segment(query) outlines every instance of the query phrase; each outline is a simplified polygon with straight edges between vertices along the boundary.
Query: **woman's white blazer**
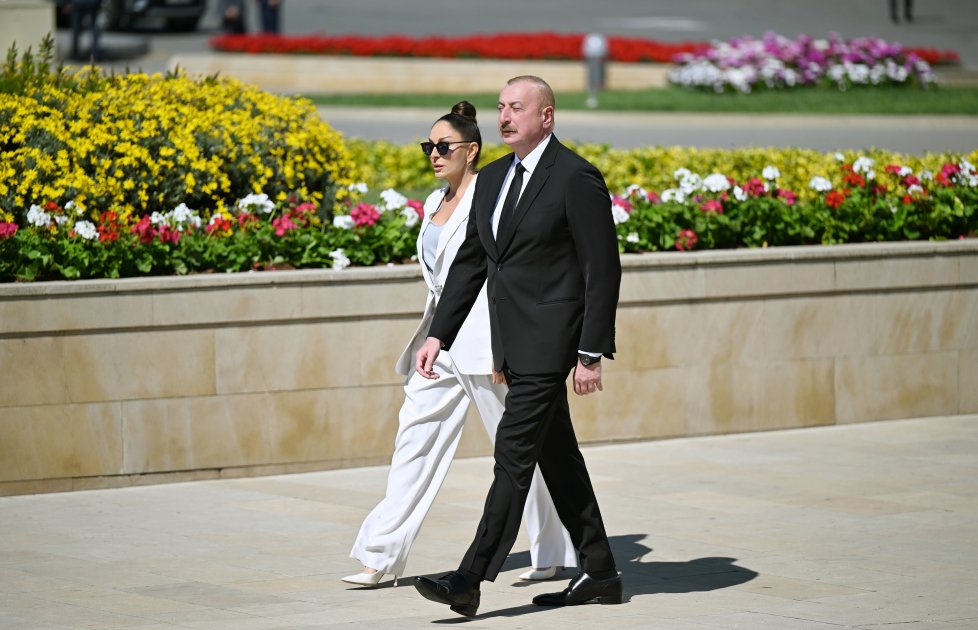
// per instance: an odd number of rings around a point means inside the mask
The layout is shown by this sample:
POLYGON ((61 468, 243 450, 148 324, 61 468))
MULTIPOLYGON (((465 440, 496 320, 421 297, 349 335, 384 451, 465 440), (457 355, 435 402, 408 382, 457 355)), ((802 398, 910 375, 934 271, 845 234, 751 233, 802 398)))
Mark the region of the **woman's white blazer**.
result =
MULTIPOLYGON (((424 216, 417 243, 418 258, 428 292, 423 316, 408 344, 398 359, 395 368, 401 375, 407 375, 414 371, 416 353, 425 339, 439 298, 450 268, 459 248, 465 239, 467 222, 476 183, 474 178, 468 186, 454 212, 442 229, 437 245, 435 267, 430 273, 423 259, 423 236, 430 223, 431 216, 438 208, 445 194, 445 189, 435 190, 424 202, 424 216)), ((449 354, 459 373, 466 374, 490 374, 492 370, 492 357, 488 305, 485 283, 468 316, 454 341, 449 354)))

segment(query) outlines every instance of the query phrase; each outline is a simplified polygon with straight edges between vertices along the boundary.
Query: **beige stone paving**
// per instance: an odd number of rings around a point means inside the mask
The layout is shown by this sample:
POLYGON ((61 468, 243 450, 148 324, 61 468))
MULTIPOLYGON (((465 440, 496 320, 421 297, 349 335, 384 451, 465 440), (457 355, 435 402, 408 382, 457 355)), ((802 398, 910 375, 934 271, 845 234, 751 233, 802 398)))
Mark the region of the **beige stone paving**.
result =
MULTIPOLYGON (((590 447, 585 452, 626 586, 626 604, 542 610, 529 604, 533 595, 562 588, 564 581, 527 585, 516 578, 529 559, 523 534, 496 583, 485 583, 480 616, 467 621, 418 596, 405 578, 396 589, 389 580, 375 591, 349 588, 338 579, 358 568, 347 553, 360 521, 384 490, 385 466, 269 477, 0 498, 0 626, 3 630, 132 629, 271 630, 356 627, 421 628, 463 622, 467 628, 662 628, 671 630, 853 628, 949 629, 978 627, 978 416, 961 416, 590 447)), ((457 460, 415 546, 408 567, 411 575, 434 573, 455 567, 472 534, 492 471, 489 458, 457 460)))

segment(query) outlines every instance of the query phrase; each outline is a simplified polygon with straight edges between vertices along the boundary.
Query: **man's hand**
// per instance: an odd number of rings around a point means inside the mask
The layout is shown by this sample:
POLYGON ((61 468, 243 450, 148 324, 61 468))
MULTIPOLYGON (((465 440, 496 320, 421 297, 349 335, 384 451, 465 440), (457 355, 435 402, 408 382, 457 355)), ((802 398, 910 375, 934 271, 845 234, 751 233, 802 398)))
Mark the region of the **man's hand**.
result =
POLYGON ((601 374, 601 362, 594 363, 589 366, 584 366, 579 360, 574 371, 574 390, 576 394, 583 396, 603 390, 601 374))
POLYGON ((440 377, 433 369, 435 361, 440 352, 441 346, 441 342, 436 338, 428 336, 416 355, 416 371, 425 378, 434 380, 440 377))

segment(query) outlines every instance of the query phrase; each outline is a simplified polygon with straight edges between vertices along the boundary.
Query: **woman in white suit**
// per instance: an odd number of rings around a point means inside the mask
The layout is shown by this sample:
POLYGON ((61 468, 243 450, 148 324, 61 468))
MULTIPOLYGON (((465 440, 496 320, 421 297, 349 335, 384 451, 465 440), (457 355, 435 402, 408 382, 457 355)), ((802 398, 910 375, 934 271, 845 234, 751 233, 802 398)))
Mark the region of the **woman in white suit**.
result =
MULTIPOLYGON (((506 388, 501 375, 493 374, 487 298, 484 287, 449 352, 441 352, 434 367, 442 376, 436 380, 424 379, 414 369, 414 356, 425 338, 444 282, 456 254, 465 237, 481 144, 474 106, 463 100, 433 125, 428 142, 421 143, 422 149, 430 158, 436 177, 445 180, 447 186, 430 194, 424 205, 424 216, 418 240, 418 257, 428 292, 423 318, 396 365, 397 372, 408 377, 404 385, 405 399, 399 414, 399 424, 385 498, 365 518, 350 554, 364 565, 361 573, 345 577, 342 581, 363 586, 377 586, 384 574, 403 575, 409 550, 446 476, 461 435, 470 401, 474 403, 493 442, 504 407, 506 388)), ((539 469, 534 476, 524 513, 533 568, 519 577, 530 580, 553 578, 557 566, 576 567, 578 556, 556 513, 539 469)))

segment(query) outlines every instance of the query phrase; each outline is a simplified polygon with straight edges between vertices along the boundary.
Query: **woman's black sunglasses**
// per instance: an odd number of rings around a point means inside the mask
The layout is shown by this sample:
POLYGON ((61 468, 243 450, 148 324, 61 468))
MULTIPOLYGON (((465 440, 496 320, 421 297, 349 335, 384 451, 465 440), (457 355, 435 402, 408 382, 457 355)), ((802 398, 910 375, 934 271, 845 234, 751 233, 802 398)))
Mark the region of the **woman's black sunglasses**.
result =
POLYGON ((443 141, 435 143, 429 141, 420 143, 421 149, 426 156, 430 156, 435 149, 437 149, 439 155, 443 157, 449 153, 450 149, 450 145, 463 143, 467 143, 470 141, 457 141, 447 142, 443 141))

